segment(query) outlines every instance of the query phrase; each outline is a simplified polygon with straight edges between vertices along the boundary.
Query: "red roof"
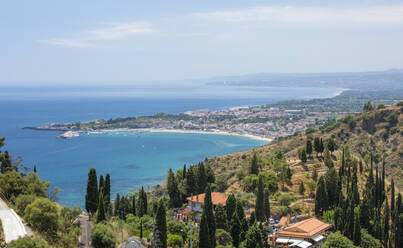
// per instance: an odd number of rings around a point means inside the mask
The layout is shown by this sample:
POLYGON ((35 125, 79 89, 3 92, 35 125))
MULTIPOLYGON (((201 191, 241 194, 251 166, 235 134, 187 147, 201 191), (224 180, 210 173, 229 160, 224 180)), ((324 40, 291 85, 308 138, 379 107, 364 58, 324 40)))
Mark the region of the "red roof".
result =
MULTIPOLYGON (((228 197, 224 194, 219 192, 213 192, 211 193, 212 201, 213 205, 217 205, 220 204, 224 206, 226 205, 226 201, 228 197)), ((202 204, 204 203, 205 193, 197 195, 194 196, 188 197, 187 196, 187 200, 194 202, 196 202, 202 204)))
POLYGON ((320 233, 330 228, 333 225, 325 223, 321 221, 316 218, 310 218, 303 221, 298 222, 287 227, 277 232, 276 235, 278 237, 292 237, 307 238, 311 238, 320 233))

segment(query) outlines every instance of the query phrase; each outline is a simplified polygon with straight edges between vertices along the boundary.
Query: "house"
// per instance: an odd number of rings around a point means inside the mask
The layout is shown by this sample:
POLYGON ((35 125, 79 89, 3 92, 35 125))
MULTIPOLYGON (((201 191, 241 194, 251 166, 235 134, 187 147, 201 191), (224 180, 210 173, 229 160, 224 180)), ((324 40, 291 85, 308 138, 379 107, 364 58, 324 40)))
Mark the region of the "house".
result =
POLYGON ((324 235, 326 230, 331 229, 332 225, 323 222, 313 217, 293 224, 286 227, 279 231, 275 235, 275 243, 277 247, 295 247, 306 248, 318 243, 324 240, 324 235))
MULTIPOLYGON (((188 207, 193 211, 198 212, 202 212, 203 210, 202 206, 203 206, 204 203, 205 193, 197 195, 194 196, 188 197, 187 196, 188 203, 188 207)), ((224 206, 226 205, 226 201, 228 197, 224 194, 219 192, 212 192, 211 194, 213 206, 216 206, 220 204, 224 206)))

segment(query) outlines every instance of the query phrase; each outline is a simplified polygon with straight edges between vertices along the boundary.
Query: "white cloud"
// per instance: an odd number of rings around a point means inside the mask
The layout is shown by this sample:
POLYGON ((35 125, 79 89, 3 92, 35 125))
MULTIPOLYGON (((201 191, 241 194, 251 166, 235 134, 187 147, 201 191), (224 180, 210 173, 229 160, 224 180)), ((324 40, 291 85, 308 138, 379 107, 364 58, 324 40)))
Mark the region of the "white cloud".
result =
POLYGON ((195 13, 194 16, 210 20, 215 20, 231 22, 245 22, 249 21, 268 22, 295 23, 328 24, 336 25, 355 24, 363 24, 396 25, 403 24, 403 5, 399 5, 397 6, 384 6, 376 7, 354 8, 334 8, 312 7, 305 7, 285 6, 281 7, 273 6, 266 6, 254 7, 243 10, 239 10, 219 11, 195 13))
POLYGON ((38 40, 37 42, 50 45, 62 46, 73 47, 78 48, 91 47, 92 45, 86 42, 79 41, 75 40, 71 40, 61 39, 51 38, 53 39, 42 40, 38 40))
POLYGON ((80 48, 91 47, 96 47, 95 43, 104 40, 120 39, 128 36, 135 35, 147 34, 152 33, 157 31, 152 29, 148 23, 144 22, 127 22, 129 23, 118 24, 103 28, 97 29, 89 30, 76 34, 74 38, 53 38, 36 41, 45 44, 52 45, 72 47, 80 48))

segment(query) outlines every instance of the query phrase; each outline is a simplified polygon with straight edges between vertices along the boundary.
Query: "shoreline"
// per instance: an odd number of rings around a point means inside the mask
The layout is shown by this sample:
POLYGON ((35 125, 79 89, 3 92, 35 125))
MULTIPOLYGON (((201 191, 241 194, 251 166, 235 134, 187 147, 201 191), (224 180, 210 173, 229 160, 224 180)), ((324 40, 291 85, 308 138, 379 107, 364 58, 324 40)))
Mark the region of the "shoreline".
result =
POLYGON ((268 143, 273 142, 273 138, 264 137, 256 135, 248 134, 243 134, 232 132, 223 131, 219 130, 215 131, 195 130, 177 129, 150 128, 128 129, 130 128, 123 128, 119 129, 105 129, 94 131, 76 131, 76 133, 99 134, 105 133, 122 132, 136 132, 140 133, 144 132, 159 133, 176 133, 199 134, 212 134, 217 135, 238 136, 256 140, 264 141, 268 143))

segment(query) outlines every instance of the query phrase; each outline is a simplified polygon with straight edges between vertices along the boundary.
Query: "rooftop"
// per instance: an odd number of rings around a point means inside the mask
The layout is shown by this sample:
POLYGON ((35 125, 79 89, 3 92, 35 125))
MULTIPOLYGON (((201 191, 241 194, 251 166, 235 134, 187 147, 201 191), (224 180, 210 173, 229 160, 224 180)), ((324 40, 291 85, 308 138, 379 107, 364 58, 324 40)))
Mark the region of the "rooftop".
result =
POLYGON ((307 238, 311 238, 320 233, 330 228, 332 224, 328 224, 321 221, 316 218, 311 218, 296 223, 289 226, 281 230, 276 233, 276 236, 285 237, 294 237, 307 238))
MULTIPOLYGON (((211 193, 212 201, 213 205, 217 205, 220 204, 224 206, 226 205, 226 201, 228 197, 224 194, 219 192, 213 192, 211 193)), ((202 204, 204 203, 205 195, 205 193, 197 195, 194 196, 188 197, 187 196, 187 200, 194 202, 196 202, 202 204)))

